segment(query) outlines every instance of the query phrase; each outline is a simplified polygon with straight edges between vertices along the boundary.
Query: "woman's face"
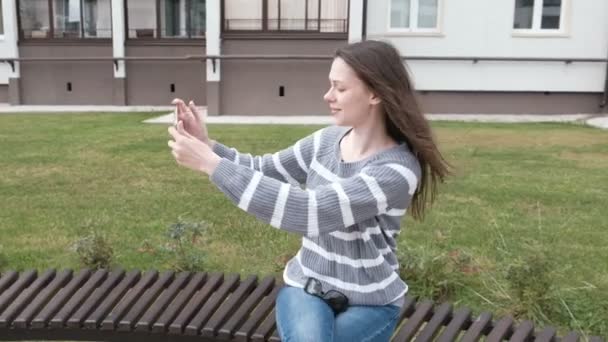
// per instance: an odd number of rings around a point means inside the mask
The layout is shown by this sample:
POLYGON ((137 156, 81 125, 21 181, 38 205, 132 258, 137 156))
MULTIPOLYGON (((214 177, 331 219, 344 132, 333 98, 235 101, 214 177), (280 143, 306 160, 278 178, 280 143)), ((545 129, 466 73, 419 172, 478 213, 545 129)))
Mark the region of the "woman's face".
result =
POLYGON ((330 87, 323 98, 329 105, 331 113, 334 118, 336 125, 345 126, 357 126, 364 122, 370 118, 372 106, 379 103, 379 100, 357 76, 355 72, 348 64, 338 57, 334 59, 329 74, 330 87))

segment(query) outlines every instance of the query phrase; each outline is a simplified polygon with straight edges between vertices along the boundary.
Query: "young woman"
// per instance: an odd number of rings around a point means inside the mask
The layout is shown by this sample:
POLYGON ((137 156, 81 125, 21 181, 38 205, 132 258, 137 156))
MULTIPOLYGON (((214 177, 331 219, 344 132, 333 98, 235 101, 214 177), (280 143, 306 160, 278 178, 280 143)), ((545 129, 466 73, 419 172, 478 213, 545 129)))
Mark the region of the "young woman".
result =
POLYGON ((437 185, 448 173, 448 166, 438 150, 428 123, 418 107, 408 75, 397 50, 387 42, 363 41, 337 49, 329 74, 330 88, 324 96, 336 123, 300 140, 291 147, 273 154, 258 156, 244 154, 210 139, 201 115, 191 101, 188 107, 179 98, 173 102, 178 108, 178 126, 168 128, 172 138, 168 143, 178 164, 209 175, 211 181, 239 207, 275 227, 302 235, 302 245, 296 256, 287 263, 283 276, 286 284, 276 299, 276 321, 282 341, 388 341, 392 334, 408 287, 399 275, 396 251, 401 219, 408 209, 414 218, 422 218, 425 206, 433 200, 437 185))

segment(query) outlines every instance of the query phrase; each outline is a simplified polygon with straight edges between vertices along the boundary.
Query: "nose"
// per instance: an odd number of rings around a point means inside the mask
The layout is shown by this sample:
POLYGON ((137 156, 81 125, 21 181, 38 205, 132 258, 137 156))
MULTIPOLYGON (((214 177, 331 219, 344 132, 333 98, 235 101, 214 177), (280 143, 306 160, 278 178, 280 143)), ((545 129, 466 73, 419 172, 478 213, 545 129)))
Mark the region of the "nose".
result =
POLYGON ((333 96, 331 88, 323 95, 323 99, 327 102, 329 102, 333 101, 333 96))

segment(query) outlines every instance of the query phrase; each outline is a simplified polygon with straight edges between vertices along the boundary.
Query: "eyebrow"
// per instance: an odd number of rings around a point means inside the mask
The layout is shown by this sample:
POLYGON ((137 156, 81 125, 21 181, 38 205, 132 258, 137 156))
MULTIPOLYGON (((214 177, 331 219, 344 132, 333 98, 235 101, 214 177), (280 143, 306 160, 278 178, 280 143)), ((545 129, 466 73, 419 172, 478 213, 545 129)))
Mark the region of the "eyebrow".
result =
POLYGON ((337 83, 343 83, 343 81, 339 80, 333 80, 330 78, 328 78, 330 82, 337 83))

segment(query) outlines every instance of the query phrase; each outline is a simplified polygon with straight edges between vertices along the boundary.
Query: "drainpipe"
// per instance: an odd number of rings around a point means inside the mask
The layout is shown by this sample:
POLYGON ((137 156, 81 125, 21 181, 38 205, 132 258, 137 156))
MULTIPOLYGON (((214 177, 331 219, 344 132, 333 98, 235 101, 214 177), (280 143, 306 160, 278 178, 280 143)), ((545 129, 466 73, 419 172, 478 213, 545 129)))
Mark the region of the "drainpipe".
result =
MULTIPOLYGON (((363 11, 362 16, 363 14, 362 23, 362 33, 361 40, 364 41, 366 40, 366 35, 367 15, 367 5, 368 1, 367 0, 363 0, 363 11)), ((608 81, 608 74, 607 76, 607 83, 608 81)))
POLYGON ((602 113, 608 113, 608 60, 607 58, 606 69, 606 73, 604 90, 603 94, 602 101, 600 104, 600 109, 602 113))

